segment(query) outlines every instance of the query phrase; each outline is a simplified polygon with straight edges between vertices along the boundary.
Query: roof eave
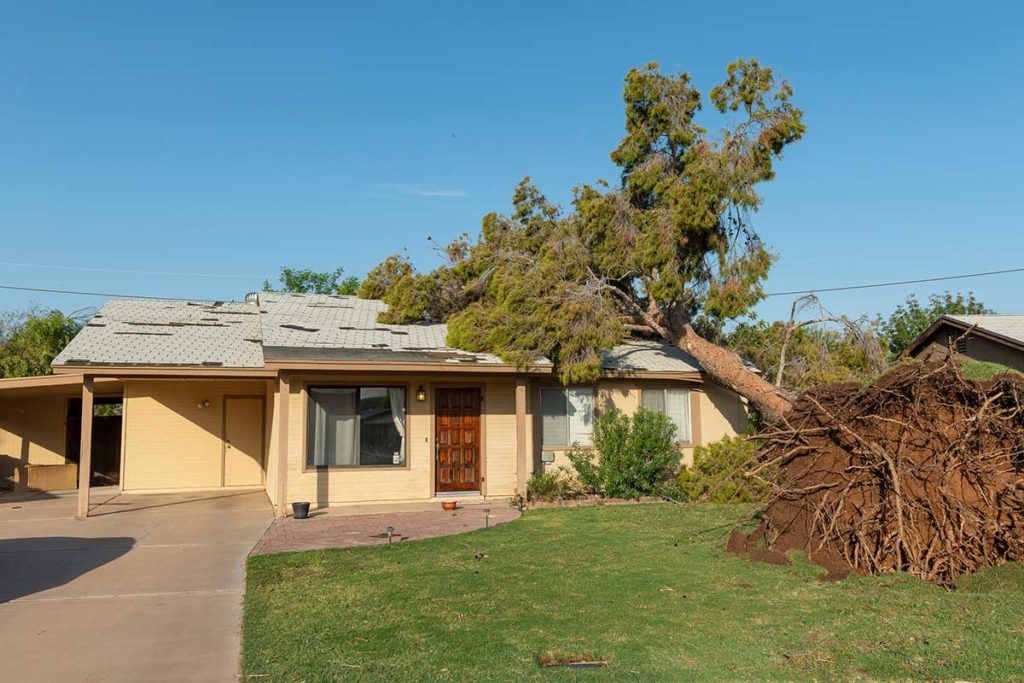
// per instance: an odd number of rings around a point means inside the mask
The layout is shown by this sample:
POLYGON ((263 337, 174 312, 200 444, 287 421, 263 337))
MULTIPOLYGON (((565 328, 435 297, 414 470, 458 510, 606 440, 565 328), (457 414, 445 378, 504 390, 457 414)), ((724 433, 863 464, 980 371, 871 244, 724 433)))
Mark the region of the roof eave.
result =
POLYGON ((919 352, 927 339, 945 324, 965 332, 970 331, 977 336, 988 339, 1020 351, 1024 351, 1024 342, 995 332, 976 324, 969 324, 944 314, 924 332, 915 339, 906 349, 906 353, 912 356, 919 352))

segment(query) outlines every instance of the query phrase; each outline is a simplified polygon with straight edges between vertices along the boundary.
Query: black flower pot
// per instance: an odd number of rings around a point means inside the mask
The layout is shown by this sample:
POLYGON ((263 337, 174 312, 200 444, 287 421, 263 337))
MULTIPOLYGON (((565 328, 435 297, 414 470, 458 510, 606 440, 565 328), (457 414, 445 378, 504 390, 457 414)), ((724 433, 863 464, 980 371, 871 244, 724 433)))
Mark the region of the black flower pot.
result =
POLYGON ((310 502, 294 502, 292 505, 294 519, 308 519, 310 507, 310 502))

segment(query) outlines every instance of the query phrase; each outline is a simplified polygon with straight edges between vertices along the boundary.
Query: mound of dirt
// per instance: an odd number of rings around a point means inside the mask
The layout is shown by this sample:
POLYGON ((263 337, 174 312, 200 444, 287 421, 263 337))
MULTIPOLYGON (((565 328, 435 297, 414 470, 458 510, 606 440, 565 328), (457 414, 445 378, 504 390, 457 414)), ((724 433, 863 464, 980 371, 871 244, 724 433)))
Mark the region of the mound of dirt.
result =
MULTIPOLYGON (((898 367, 867 387, 852 384, 832 385, 805 394, 772 430, 762 435, 761 462, 749 475, 772 481, 775 495, 764 512, 762 526, 747 538, 746 547, 762 547, 776 557, 792 549, 802 550, 836 577, 844 568, 867 575, 902 570, 949 588, 960 575, 1010 560, 1024 561, 1024 376, 1004 374, 982 384, 965 379, 954 362, 939 364, 910 364, 898 367)), ((730 545, 740 551, 737 538, 730 545)))

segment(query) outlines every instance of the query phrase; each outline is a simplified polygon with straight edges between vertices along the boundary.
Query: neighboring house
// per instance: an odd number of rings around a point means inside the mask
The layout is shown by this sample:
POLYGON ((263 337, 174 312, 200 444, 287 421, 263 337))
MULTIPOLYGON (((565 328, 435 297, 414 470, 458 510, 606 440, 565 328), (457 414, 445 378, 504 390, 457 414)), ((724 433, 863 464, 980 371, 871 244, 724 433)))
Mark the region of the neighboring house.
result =
POLYGON ((941 359, 947 356, 951 347, 955 352, 976 360, 997 363, 1024 372, 1024 315, 943 315, 906 348, 908 355, 925 360, 941 359))
POLYGON ((523 371, 492 355, 447 348, 445 324, 388 325, 376 322, 384 303, 347 296, 258 293, 241 302, 118 299, 107 302, 53 362, 54 376, 0 380, 0 474, 52 465, 73 469, 72 462, 88 458, 92 477, 80 479, 80 516, 90 483, 115 483, 126 493, 263 487, 281 515, 293 501, 311 501, 318 506, 431 500, 453 495, 493 498, 523 494, 531 473, 566 462, 565 451, 574 443, 590 445, 595 412, 610 404, 630 413, 640 405, 665 412, 677 423, 685 459, 692 459, 692 447, 744 430, 747 418, 743 400, 708 380, 695 360, 670 345, 640 340, 619 346, 604 357, 600 380, 584 386, 562 387, 545 360, 523 371), (91 440, 80 417, 91 402, 94 415, 91 440))

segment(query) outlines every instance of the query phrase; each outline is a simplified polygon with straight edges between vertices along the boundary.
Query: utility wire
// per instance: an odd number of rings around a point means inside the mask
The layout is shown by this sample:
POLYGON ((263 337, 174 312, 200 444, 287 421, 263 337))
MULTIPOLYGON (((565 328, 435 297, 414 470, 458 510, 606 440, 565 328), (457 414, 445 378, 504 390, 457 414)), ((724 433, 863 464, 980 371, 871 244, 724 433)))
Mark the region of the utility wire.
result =
MULTIPOLYGON (((897 281, 815 289, 797 290, 767 293, 766 297, 786 296, 876 288, 954 280, 1024 272, 1024 267, 1017 268, 965 274, 897 281)), ((144 299, 153 300, 175 300, 175 297, 165 297, 146 295, 135 295, 85 291, 27 287, 8 285, 0 285, 0 290, 24 291, 100 297, 144 299)))
POLYGON ((774 292, 764 295, 768 297, 785 296, 856 290, 914 284, 989 276, 1003 274, 1024 272, 1024 268, 1009 269, 975 273, 927 278, 847 286, 815 289, 774 292))
MULTIPOLYGON (((115 298, 157 300, 177 300, 179 298, 154 296, 119 294, 103 292, 96 292, 28 287, 5 285, 0 285, 0 290, 7 290, 50 293, 77 295, 100 297, 115 298)), ((213 299, 192 299, 203 301, 213 299)))

